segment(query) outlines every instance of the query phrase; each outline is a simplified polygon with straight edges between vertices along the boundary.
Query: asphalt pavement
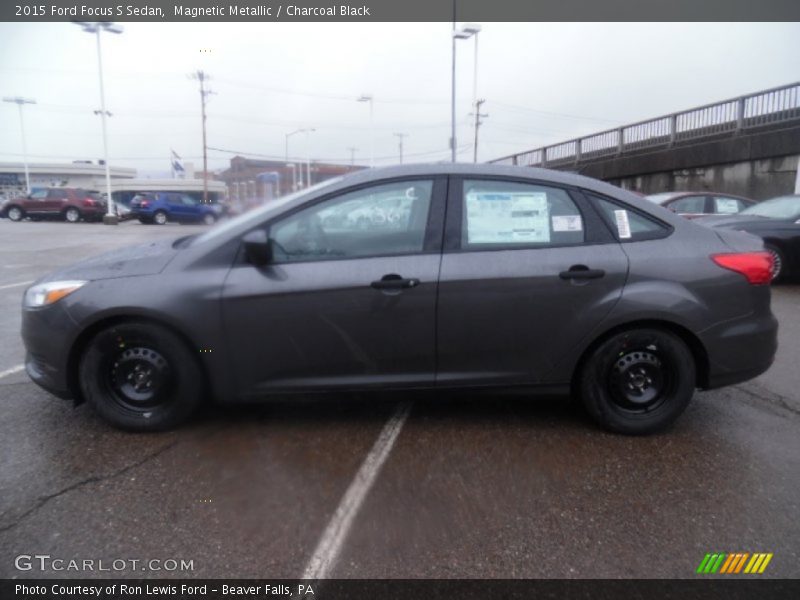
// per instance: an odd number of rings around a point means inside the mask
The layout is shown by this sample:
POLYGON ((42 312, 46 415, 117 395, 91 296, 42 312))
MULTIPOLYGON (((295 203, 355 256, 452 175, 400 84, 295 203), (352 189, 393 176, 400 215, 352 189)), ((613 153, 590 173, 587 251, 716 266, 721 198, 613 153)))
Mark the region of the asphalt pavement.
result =
POLYGON ((529 577, 692 578, 706 552, 774 553, 763 577, 800 577, 800 285, 777 286, 773 291, 773 309, 780 321, 780 351, 772 369, 752 382, 700 394, 670 431, 647 437, 625 437, 602 432, 569 399, 466 393, 278 398, 257 407, 209 407, 186 427, 163 434, 128 434, 108 428, 85 404, 76 408, 35 387, 18 367, 24 360, 19 332, 21 296, 27 283, 55 268, 114 247, 199 231, 200 227, 11 222, 0 219, 0 406, 0 577, 210 577, 295 578, 305 574, 347 578, 506 578, 529 577), (49 555, 45 571, 20 569, 20 556, 49 555), (93 570, 68 570, 69 561, 93 560, 93 570), (183 571, 170 562, 190 561, 183 571), (113 572, 98 571, 99 561, 113 572))

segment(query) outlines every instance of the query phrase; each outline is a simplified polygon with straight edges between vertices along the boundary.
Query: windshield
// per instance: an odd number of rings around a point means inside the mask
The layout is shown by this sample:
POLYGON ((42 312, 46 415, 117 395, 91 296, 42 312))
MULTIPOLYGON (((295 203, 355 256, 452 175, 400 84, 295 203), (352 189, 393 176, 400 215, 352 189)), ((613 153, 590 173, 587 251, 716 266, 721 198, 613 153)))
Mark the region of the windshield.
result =
POLYGON ((800 196, 794 195, 776 198, 759 203, 747 208, 739 213, 741 215, 747 215, 758 216, 776 219, 794 219, 800 217, 800 196))
POLYGON ((254 226, 258 224, 264 216, 284 206, 289 204, 299 197, 309 194, 342 181, 343 177, 335 177, 324 181, 305 189, 269 202, 260 207, 238 216, 221 224, 216 226, 195 238, 191 243, 191 245, 201 244, 217 238, 226 233, 249 223, 254 226))

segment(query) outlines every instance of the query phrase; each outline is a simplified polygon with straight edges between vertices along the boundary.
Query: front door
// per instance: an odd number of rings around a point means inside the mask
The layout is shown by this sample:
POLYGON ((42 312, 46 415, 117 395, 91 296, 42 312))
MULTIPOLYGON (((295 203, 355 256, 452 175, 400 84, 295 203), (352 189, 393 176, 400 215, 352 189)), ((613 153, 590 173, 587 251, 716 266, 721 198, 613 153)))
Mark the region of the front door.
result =
POLYGON ((543 383, 557 363, 604 319, 619 298, 627 276, 628 260, 604 223, 579 194, 552 186, 498 179, 453 179, 448 207, 446 234, 440 281, 438 313, 438 384, 543 383))
POLYGON ((274 253, 269 265, 260 268, 243 261, 232 268, 223 290, 223 319, 228 337, 228 352, 240 393, 246 396, 281 390, 319 390, 393 386, 407 387, 432 385, 435 378, 435 314, 446 183, 445 179, 401 179, 314 199, 296 211, 265 224, 274 253), (388 217, 384 206, 391 204, 394 212, 388 217))

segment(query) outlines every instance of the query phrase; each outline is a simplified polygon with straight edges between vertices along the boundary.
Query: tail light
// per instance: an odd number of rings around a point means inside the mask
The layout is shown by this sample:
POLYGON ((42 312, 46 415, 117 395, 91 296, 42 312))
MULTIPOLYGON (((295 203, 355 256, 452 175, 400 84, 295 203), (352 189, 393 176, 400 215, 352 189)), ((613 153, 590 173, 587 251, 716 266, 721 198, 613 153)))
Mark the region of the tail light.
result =
POLYGON ((716 254, 710 257, 717 264, 722 267, 744 275, 750 284, 757 285, 768 284, 772 281, 773 257, 769 252, 761 251, 757 252, 716 254))
POLYGON ((83 202, 84 206, 90 206, 88 207, 95 206, 96 202, 94 199, 90 198, 85 198, 83 202))
POLYGON ((146 200, 142 200, 139 204, 140 207, 142 208, 146 208, 149 206, 149 202, 146 200))

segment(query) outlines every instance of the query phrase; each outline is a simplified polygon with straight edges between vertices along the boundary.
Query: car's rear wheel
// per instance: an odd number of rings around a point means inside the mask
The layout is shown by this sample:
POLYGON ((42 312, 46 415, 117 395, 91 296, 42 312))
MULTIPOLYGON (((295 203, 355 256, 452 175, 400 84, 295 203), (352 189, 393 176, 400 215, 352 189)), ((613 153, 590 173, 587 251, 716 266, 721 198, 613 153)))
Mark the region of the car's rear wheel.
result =
POLYGON ((7 215, 10 220, 16 222, 20 221, 24 218, 25 214, 22 208, 17 206, 10 206, 7 211, 7 215))
POLYGON ((216 217, 213 214, 207 213, 203 216, 203 220, 204 224, 209 226, 214 225, 216 221, 216 217))
POLYGON ((64 217, 66 221, 72 223, 76 223, 80 221, 81 215, 79 210, 73 207, 68 207, 64 213, 64 217))
POLYGON ((116 427, 133 431, 155 431, 169 429, 188 419, 203 400, 203 376, 196 358, 178 336, 163 327, 145 322, 132 321, 113 326, 98 333, 90 342, 80 361, 79 376, 81 389, 86 400, 103 418, 116 427))
POLYGON ((683 412, 694 394, 696 375, 695 361, 689 347, 675 334, 659 329, 644 328, 625 331, 614 335, 600 344, 587 359, 579 376, 579 391, 586 409, 599 424, 611 431, 628 434, 646 434, 665 428, 683 412))
POLYGON ((782 280, 785 270, 785 259, 782 252, 776 247, 770 244, 765 244, 765 250, 770 253, 773 259, 772 274, 772 282, 776 283, 782 280))
POLYGON ((167 223, 167 214, 163 211, 159 210, 154 213, 153 220, 157 225, 163 225, 167 223))

